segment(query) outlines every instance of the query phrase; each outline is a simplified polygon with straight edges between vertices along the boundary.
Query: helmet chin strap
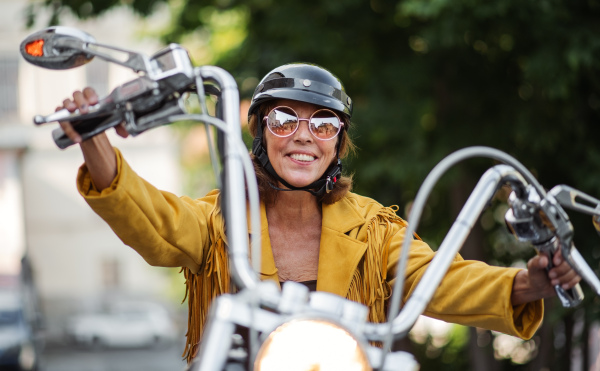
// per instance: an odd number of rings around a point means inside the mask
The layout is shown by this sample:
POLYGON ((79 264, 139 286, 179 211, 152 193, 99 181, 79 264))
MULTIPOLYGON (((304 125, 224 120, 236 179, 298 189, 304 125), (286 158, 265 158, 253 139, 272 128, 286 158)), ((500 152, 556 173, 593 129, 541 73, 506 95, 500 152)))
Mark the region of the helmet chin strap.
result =
POLYGON ((321 178, 306 186, 302 187, 296 187, 291 185, 277 174, 269 160, 268 155, 262 143, 262 130, 259 129, 256 136, 253 141, 252 153, 257 157, 260 163, 266 171, 277 179, 282 184, 287 188, 281 188, 274 185, 269 182, 269 186, 274 189, 282 191, 305 191, 315 196, 319 197, 330 192, 341 175, 342 169, 342 164, 339 158, 339 149, 341 141, 339 141, 336 147, 336 155, 337 161, 329 167, 321 177, 321 178))

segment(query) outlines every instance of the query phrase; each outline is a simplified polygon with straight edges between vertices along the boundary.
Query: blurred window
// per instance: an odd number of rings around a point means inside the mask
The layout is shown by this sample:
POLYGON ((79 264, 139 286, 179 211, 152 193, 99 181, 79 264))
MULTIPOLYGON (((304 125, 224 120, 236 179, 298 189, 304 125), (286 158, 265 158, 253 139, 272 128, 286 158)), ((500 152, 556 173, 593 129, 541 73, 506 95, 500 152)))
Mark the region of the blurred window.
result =
POLYGON ((86 66, 86 75, 87 85, 94 88, 100 98, 108 95, 108 76, 109 66, 108 62, 99 59, 95 59, 86 66))
POLYGON ((18 322, 20 315, 20 311, 18 310, 0 310, 0 327, 7 326, 13 326, 18 322))
POLYGON ((0 57, 0 117, 16 115, 18 110, 18 57, 0 57))
POLYGON ((104 288, 109 289, 117 289, 120 285, 120 265, 119 261, 115 258, 107 258, 102 261, 102 276, 103 284, 104 288))

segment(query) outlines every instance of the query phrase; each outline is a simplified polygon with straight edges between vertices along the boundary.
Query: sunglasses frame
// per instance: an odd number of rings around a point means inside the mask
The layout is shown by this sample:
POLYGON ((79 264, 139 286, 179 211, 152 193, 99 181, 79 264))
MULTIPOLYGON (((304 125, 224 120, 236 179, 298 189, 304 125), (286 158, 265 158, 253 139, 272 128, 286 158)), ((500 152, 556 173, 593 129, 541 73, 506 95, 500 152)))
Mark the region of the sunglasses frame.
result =
POLYGON ((274 135, 281 138, 286 138, 291 136, 296 133, 299 127, 301 121, 307 121, 309 131, 313 137, 321 141, 328 141, 333 139, 337 137, 342 130, 345 125, 338 115, 333 111, 326 108, 322 108, 315 111, 307 118, 300 118, 296 111, 292 108, 288 106, 278 106, 269 110, 268 114, 263 117, 263 121, 267 127, 270 132, 274 135), (286 135, 279 135, 273 132, 272 128, 267 124, 268 117, 273 111, 280 108, 288 109, 295 114, 298 119, 298 124, 294 130, 290 134, 286 135), (337 133, 330 138, 325 139, 321 138, 316 135, 311 128, 310 121, 316 113, 320 112, 322 111, 326 111, 330 112, 337 118, 340 123, 337 133))

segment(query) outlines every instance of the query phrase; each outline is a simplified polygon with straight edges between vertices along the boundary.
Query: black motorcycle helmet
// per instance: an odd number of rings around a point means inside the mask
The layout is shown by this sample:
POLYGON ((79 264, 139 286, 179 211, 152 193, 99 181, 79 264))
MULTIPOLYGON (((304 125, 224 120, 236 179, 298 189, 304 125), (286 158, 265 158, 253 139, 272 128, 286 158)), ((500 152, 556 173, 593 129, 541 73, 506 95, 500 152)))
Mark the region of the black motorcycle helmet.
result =
MULTIPOLYGON (((317 65, 308 63, 290 63, 278 67, 269 72, 260 82, 254 92, 248 112, 249 117, 257 113, 258 106, 271 100, 280 99, 287 99, 309 103, 331 109, 346 118, 349 123, 352 113, 352 100, 346 93, 344 86, 338 78, 329 71, 317 65)), ((263 127, 259 118, 259 126, 253 142, 252 153, 257 157, 263 168, 289 189, 281 189, 271 184, 270 186, 276 189, 285 191, 294 190, 301 190, 309 192, 314 195, 320 196, 332 190, 337 180, 341 176, 342 166, 339 157, 339 141, 336 155, 338 160, 329 167, 320 179, 305 187, 295 187, 289 184, 277 174, 270 163, 268 156, 262 142, 263 127)))
POLYGON ((267 101, 275 99, 289 99, 319 105, 333 110, 344 115, 350 120, 352 113, 352 100, 347 94, 340 80, 328 70, 315 64, 303 63, 289 63, 276 68, 267 74, 260 82, 254 92, 248 114, 252 115, 258 106, 267 101))

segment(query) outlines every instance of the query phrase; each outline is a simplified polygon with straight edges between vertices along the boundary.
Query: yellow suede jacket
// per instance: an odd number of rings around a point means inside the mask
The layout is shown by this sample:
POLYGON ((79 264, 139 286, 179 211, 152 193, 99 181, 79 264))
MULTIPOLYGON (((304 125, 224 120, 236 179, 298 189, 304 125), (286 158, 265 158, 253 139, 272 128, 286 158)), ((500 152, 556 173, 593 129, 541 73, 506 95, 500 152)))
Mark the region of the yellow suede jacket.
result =
MULTIPOLYGON (((182 267, 188 270, 188 294, 190 294, 190 277, 205 272, 209 275, 220 277, 211 285, 228 286, 230 282, 221 277, 226 275, 219 266, 227 267, 224 240, 223 223, 220 213, 218 191, 212 191, 205 197, 195 200, 158 190, 136 174, 124 160, 117 149, 118 174, 110 187, 99 192, 95 189, 85 166, 80 167, 77 181, 78 189, 93 210, 105 220, 124 243, 132 247, 152 266, 182 267)), ((385 306, 384 302, 389 296, 404 235, 404 221, 397 217, 393 209, 384 207, 372 199, 349 192, 340 202, 322 206, 323 214, 317 285, 317 290, 330 292, 368 305, 372 313, 370 320, 381 321, 385 306)), ((428 306, 424 315, 450 322, 498 331, 528 339, 533 336, 543 317, 543 302, 538 301, 514 307, 510 303, 513 281, 518 269, 493 267, 479 261, 466 261, 457 256, 428 306)), ((411 244, 407 269, 404 301, 413 292, 434 254, 426 243, 416 239, 411 244)), ((270 243, 264 203, 261 207, 262 248, 261 276, 279 282, 270 243)), ((215 294, 228 291, 228 287, 208 288, 215 294)), ((207 308, 201 308, 202 322, 207 308)))

